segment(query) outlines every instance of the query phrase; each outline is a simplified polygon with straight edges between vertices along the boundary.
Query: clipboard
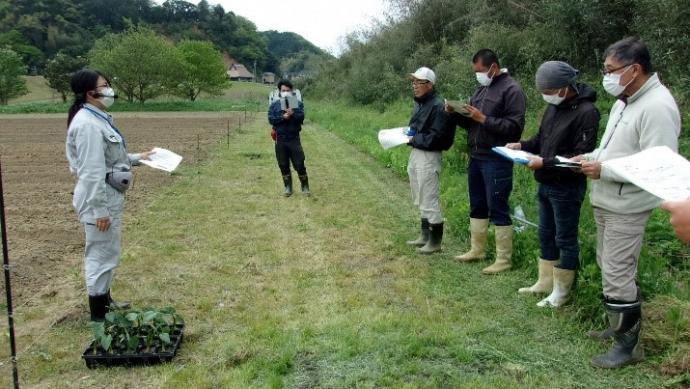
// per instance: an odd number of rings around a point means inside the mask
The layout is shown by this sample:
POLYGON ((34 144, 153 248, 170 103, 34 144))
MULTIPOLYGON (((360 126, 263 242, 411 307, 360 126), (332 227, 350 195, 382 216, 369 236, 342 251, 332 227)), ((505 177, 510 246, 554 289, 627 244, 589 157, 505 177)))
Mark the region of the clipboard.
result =
POLYGON ((288 110, 286 109, 292 108, 294 109, 299 107, 299 101, 296 96, 292 95, 288 95, 290 96, 283 97, 280 99, 281 109, 283 111, 288 110))
POLYGON ((492 151, 516 163, 527 165, 530 161, 528 157, 532 155, 532 154, 526 152, 521 150, 515 150, 504 147, 493 147, 492 151))

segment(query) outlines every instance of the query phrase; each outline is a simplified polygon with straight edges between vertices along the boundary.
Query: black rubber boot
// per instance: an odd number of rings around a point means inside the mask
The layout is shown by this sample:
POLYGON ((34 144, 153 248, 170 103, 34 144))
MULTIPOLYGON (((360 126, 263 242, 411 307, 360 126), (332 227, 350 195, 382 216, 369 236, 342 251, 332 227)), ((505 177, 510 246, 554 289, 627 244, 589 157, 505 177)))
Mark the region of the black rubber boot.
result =
POLYGON ((301 184, 301 190, 303 195, 307 196, 311 195, 309 187, 308 177, 305 173, 304 175, 300 175, 298 176, 301 184))
POLYGON ((588 332, 587 335, 589 338, 600 341, 606 341, 612 339, 614 335, 614 330, 610 327, 605 328, 607 329, 601 330, 593 330, 588 332))
POLYGON ((127 309, 131 307, 131 306, 130 302, 118 302, 114 300, 112 298, 110 290, 108 290, 108 293, 109 307, 115 309, 127 309))
POLYGON ((613 336, 615 343, 607 353, 593 357, 591 361, 592 366, 602 368, 619 368, 643 360, 644 354, 640 342, 641 320, 641 303, 637 301, 629 303, 621 302, 612 302, 608 301, 605 303, 607 311, 610 325, 614 332, 613 336))
POLYGON ((424 246, 428 242, 430 234, 429 226, 429 222, 427 218, 422 218, 421 223, 420 236, 415 240, 411 240, 406 242, 407 245, 420 247, 424 246))
POLYGON ((443 234, 443 223, 438 224, 429 224, 429 239, 426 244, 422 247, 418 248, 416 251, 421 254, 430 254, 442 251, 441 250, 441 245, 443 234))
POLYGON ((103 294, 101 295, 94 295, 96 296, 89 295, 89 305, 91 317, 91 321, 105 321, 105 316, 108 311, 109 301, 109 294, 103 294))
POLYGON ((286 197, 290 197, 293 193, 292 186, 292 176, 290 175, 285 175, 283 176, 282 176, 284 184, 284 191, 283 195, 286 197))

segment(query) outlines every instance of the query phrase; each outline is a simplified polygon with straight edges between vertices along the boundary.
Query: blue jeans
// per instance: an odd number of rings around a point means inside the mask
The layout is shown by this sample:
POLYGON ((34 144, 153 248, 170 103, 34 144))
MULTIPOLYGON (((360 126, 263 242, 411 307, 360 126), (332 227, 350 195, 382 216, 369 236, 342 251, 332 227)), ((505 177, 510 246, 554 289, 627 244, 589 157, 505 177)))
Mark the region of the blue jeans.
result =
POLYGON ((538 192, 539 212, 539 235, 542 259, 554 261, 560 259, 559 269, 575 270, 578 266, 579 253, 578 232, 580 211, 586 190, 586 181, 578 183, 558 184, 540 184, 538 192))
POLYGON ((511 225, 510 208, 508 203, 510 192, 512 191, 513 165, 512 161, 502 160, 482 160, 471 158, 468 170, 468 182, 470 205, 470 217, 477 219, 489 219, 495 226, 504 226, 511 225))

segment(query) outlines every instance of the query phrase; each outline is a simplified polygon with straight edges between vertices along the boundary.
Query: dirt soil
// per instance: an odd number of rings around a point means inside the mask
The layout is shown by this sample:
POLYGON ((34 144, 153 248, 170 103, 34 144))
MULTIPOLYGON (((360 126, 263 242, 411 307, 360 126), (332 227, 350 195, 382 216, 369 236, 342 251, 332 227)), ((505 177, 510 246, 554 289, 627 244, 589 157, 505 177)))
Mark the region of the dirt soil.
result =
MULTIPOLYGON (((86 305, 85 289, 82 272, 83 233, 71 203, 75 181, 69 172, 65 155, 66 115, 0 115, 0 149, 6 210, 14 303, 16 314, 21 315, 23 307, 59 301, 75 300, 72 309, 63 310, 63 317, 49 316, 53 324, 85 310, 86 305)), ((115 115, 116 123, 125 135, 130 152, 139 152, 155 147, 167 148, 183 156, 183 164, 194 164, 207 158, 212 147, 226 141, 228 124, 234 130, 246 119, 243 113, 120 113, 115 115)), ((174 181, 175 175, 142 166, 135 168, 134 186, 127 194, 125 224, 128 216, 145 205, 147 200, 162 187, 174 181)), ((2 307, 5 302, 5 286, 2 282, 2 307)))

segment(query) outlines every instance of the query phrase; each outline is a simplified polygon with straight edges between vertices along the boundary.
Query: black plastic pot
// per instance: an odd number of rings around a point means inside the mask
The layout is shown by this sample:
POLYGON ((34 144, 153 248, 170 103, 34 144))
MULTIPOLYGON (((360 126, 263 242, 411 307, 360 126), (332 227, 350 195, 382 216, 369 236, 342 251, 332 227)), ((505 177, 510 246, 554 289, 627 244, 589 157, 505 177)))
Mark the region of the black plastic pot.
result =
POLYGON ((91 343, 82 356, 88 368, 119 366, 151 365, 169 361, 174 358, 182 341, 184 330, 184 324, 178 324, 175 329, 170 335, 171 345, 167 346, 165 351, 161 352, 121 353, 111 352, 107 352, 97 345, 95 341, 91 343))

